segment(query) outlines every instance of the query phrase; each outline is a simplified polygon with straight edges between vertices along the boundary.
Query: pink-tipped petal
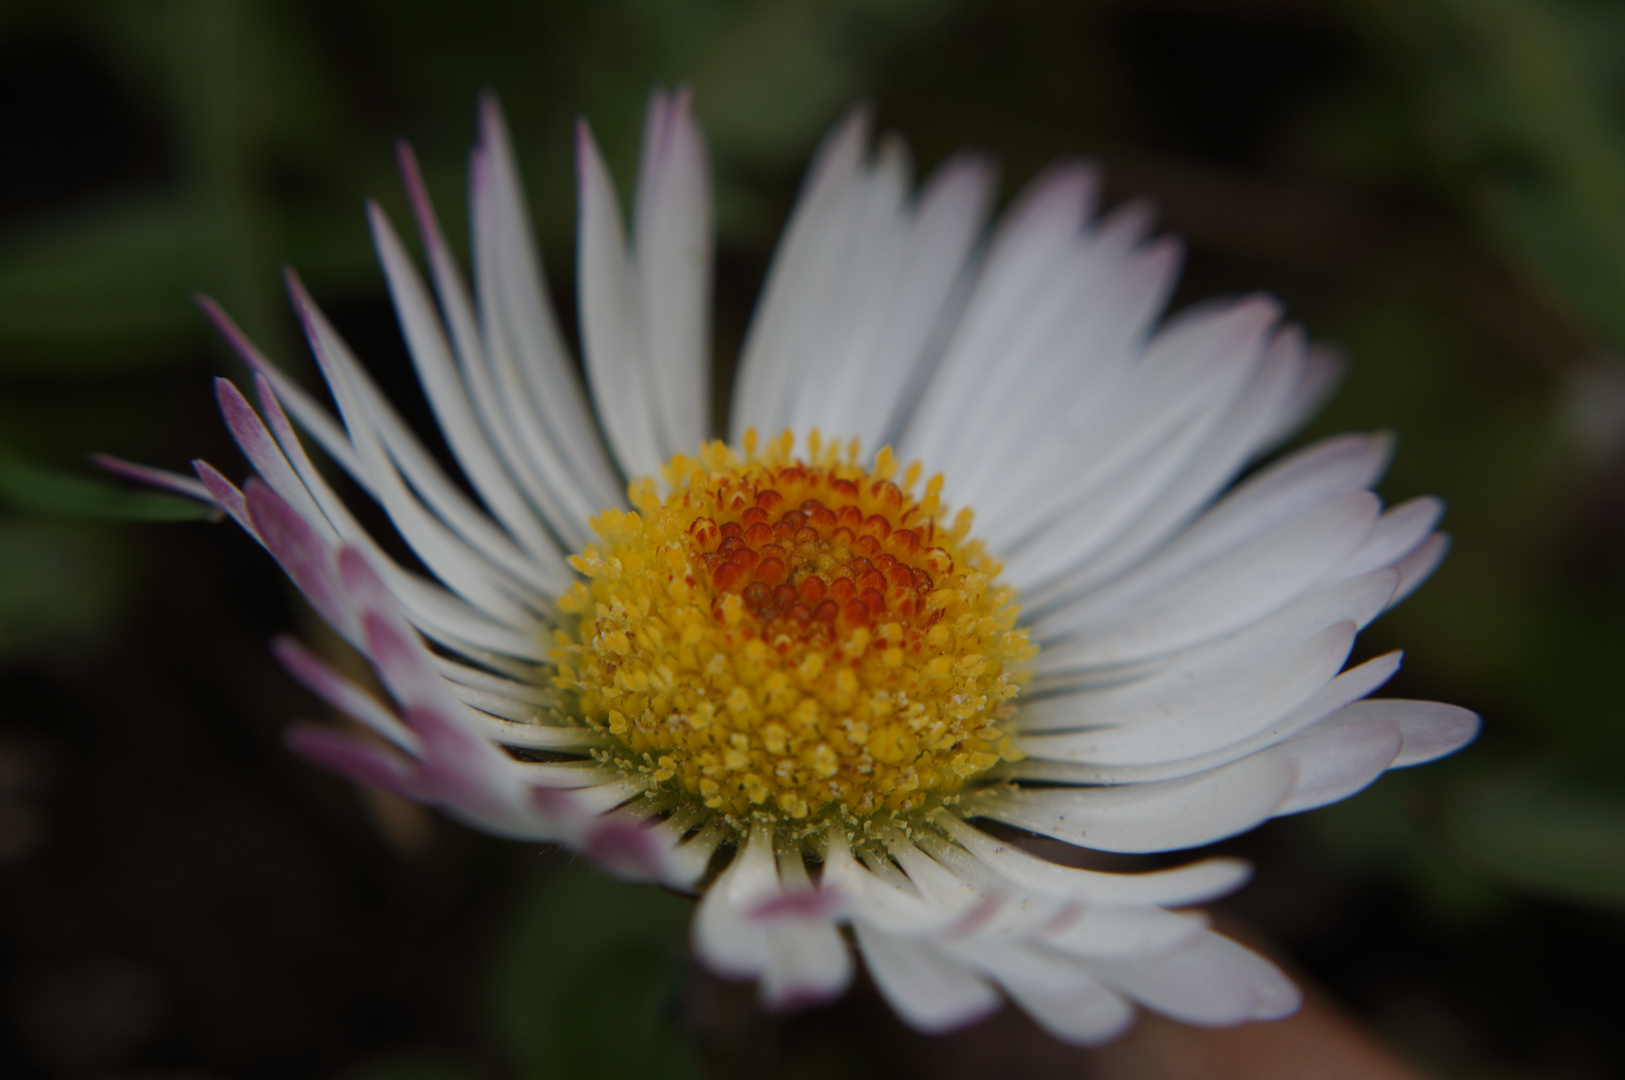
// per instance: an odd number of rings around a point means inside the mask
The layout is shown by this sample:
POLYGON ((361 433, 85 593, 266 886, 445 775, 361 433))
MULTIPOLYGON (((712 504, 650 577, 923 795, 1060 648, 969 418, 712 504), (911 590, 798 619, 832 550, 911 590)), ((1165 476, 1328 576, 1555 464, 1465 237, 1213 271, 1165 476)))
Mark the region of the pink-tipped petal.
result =
POLYGON ((645 822, 630 815, 613 813, 596 819, 585 829, 580 841, 583 850, 605 870, 618 877, 638 881, 659 881, 667 877, 667 850, 645 822))
POLYGON ((224 379, 216 379, 217 398, 223 415, 234 438, 261 478, 316 530, 330 542, 337 541, 337 535, 295 469, 258 415, 235 385, 224 379))
POLYGON ((245 495, 248 514, 257 534, 294 582, 329 623, 341 632, 350 633, 353 623, 350 608, 340 592, 332 550, 306 519, 258 479, 249 481, 245 495))
POLYGON ((426 246, 432 249, 444 249, 445 245, 415 153, 410 143, 403 139, 396 142, 396 159, 408 197, 414 219, 426 246))
POLYGON ((405 710, 405 721, 423 742, 420 775, 425 788, 438 801, 448 806, 461 808, 478 816, 499 820, 510 815, 504 797, 509 786, 501 774, 506 763, 502 752, 457 723, 438 708, 419 706, 405 710))
POLYGON ((362 722, 374 731, 410 753, 421 753, 421 742, 400 720, 372 695, 335 670, 293 638, 282 635, 272 642, 273 653, 286 670, 302 685, 336 709, 362 722))
POLYGON ((219 506, 248 533, 258 539, 258 534, 249 518, 246 503, 242 492, 211 465, 199 459, 193 462, 194 470, 215 504, 219 506))
POLYGON ((425 648, 412 631, 397 617, 372 609, 363 614, 363 629, 369 658, 392 696, 408 710, 442 705, 448 693, 425 648))
POLYGON ((341 775, 354 782, 381 789, 406 798, 422 801, 423 794, 412 765, 407 760, 375 743, 344 734, 329 727, 305 724, 290 728, 285 739, 290 749, 315 764, 341 775))
POLYGON ((284 410, 274 384, 270 377, 261 372, 255 372, 256 396, 265 415, 266 423, 277 442, 284 447, 291 443, 298 444, 298 438, 292 424, 284 410))
POLYGON ((346 593, 360 610, 380 615, 392 624, 404 627, 396 599, 366 554, 358 547, 346 546, 338 552, 339 573, 346 593))
POLYGON ((166 470, 142 465, 102 453, 93 453, 89 456, 93 464, 107 472, 143 485, 158 488, 197 501, 212 505, 218 505, 207 485, 196 479, 166 470))
POLYGON ((243 331, 214 299, 203 293, 195 293, 193 297, 199 307, 232 349, 254 371, 266 370, 270 367, 269 363, 243 331))
POLYGON ((822 888, 813 887, 785 891, 768 897, 745 911, 746 918, 756 921, 769 923, 789 919, 830 919, 840 912, 847 902, 846 894, 837 887, 822 888))

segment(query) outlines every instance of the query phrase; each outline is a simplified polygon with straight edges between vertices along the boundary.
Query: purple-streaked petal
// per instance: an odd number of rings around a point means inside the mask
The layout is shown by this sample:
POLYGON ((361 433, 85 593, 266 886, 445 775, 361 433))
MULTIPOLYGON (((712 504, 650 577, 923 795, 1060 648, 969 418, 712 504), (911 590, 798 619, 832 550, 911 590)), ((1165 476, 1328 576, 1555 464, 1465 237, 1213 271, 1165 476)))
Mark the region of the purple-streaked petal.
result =
POLYGON ((339 584, 333 549, 306 518, 259 480, 249 480, 245 494, 248 515, 256 533, 293 581, 328 622, 342 633, 352 634, 356 624, 353 610, 339 584))
POLYGON ((422 801, 425 795, 418 781, 416 768, 413 763, 375 742, 347 734, 323 725, 300 724, 290 728, 285 738, 291 750, 315 764, 337 773, 354 782, 381 789, 405 798, 422 801))
POLYGON ((131 462, 105 453, 93 453, 89 456, 93 464, 105 471, 148 487, 158 488, 189 499, 215 506, 219 505, 206 485, 197 479, 166 470, 131 462))
POLYGON ((258 535, 249 518, 245 499, 242 492, 209 463, 199 459, 192 462, 194 470, 215 504, 223 509, 242 528, 258 540, 258 535))
POLYGON ((382 703, 371 694, 335 670, 293 638, 282 635, 273 641, 273 653, 295 679, 334 708, 355 719, 409 753, 418 754, 422 751, 421 741, 382 703))

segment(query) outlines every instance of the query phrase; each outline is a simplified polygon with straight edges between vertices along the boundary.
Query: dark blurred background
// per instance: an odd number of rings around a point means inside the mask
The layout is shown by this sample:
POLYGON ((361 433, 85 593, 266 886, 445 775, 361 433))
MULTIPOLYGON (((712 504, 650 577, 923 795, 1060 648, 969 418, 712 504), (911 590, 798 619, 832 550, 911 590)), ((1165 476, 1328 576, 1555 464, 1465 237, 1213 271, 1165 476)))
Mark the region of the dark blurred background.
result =
POLYGON ((860 99, 911 141, 921 173, 966 143, 1001 159, 1005 198, 1053 158, 1085 153, 1106 165, 1110 201, 1147 196, 1190 249, 1179 301, 1266 288, 1351 361, 1344 389, 1306 436, 1391 427, 1401 438, 1384 496, 1443 495, 1457 548, 1433 582, 1364 636, 1363 656, 1404 645, 1407 666, 1386 693, 1459 702, 1486 716, 1482 740, 1449 762, 1387 777, 1357 798, 1222 845, 1258 862, 1258 880, 1220 909, 1412 1064, 1438 1077, 1587 1078, 1625 1075, 1618 972, 1625 964, 1625 213, 1625 5, 1599 0, 613 0, 592 3, 185 0, 3 0, 0 18, 0 1070, 7 1077, 346 1077, 355 1080, 581 1077, 1086 1075, 1090 1060, 1064 1054, 1018 1015, 936 1042, 907 1034, 864 987, 836 1007, 788 1019, 755 1014, 749 992, 696 974, 683 958, 685 900, 604 883, 560 855, 497 842, 316 773, 281 748, 286 721, 320 711, 277 670, 265 647, 275 632, 320 633, 267 558, 233 528, 184 521, 185 507, 102 480, 84 459, 94 449, 181 470, 197 455, 243 472, 212 407, 211 374, 241 375, 188 299, 196 288, 218 297, 273 356, 309 373, 280 291, 279 266, 293 264, 420 429, 428 429, 369 247, 359 200, 370 193, 406 223, 390 140, 413 140, 450 233, 463 232, 464 170, 478 91, 500 93, 515 133, 558 306, 573 325, 572 118, 587 115, 626 191, 648 86, 689 81, 711 141, 718 186, 718 350, 729 364, 805 161, 827 124, 860 99))

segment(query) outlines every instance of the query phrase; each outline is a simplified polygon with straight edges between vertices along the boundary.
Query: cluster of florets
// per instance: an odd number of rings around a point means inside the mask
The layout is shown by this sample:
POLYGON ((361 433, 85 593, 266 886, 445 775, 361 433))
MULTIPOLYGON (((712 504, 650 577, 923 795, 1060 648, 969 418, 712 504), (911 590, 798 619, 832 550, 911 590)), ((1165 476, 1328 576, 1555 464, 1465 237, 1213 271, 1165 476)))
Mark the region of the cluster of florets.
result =
POLYGON ((788 433, 758 454, 750 439, 743 458, 720 444, 707 445, 698 460, 678 456, 664 472, 671 492, 662 499, 651 481, 632 485, 635 513, 608 511, 593 523, 602 540, 573 563, 585 577, 561 602, 581 623, 560 641, 561 684, 576 693, 585 719, 610 733, 620 746, 604 757, 740 822, 755 814, 811 822, 833 813, 851 817, 915 810, 932 799, 950 798, 972 777, 1013 753, 999 727, 1031 649, 1016 623, 1012 591, 993 586, 1000 567, 968 536, 972 516, 965 510, 945 529, 938 476, 915 498, 921 470, 916 464, 896 483, 897 461, 884 449, 870 469, 813 438, 806 460, 793 458, 788 433))

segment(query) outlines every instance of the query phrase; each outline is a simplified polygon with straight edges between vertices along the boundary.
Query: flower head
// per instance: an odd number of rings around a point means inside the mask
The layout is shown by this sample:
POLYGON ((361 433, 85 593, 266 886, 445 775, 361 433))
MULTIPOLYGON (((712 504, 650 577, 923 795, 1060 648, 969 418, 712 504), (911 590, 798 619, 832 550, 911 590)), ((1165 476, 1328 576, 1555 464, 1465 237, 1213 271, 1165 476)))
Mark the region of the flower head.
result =
POLYGON ((290 743, 311 760, 505 836, 574 845, 617 874, 701 893, 693 937, 700 960, 723 974, 754 978, 775 1007, 828 999, 851 981, 851 942, 897 1013, 923 1031, 963 1025, 1011 997, 1058 1037, 1087 1044, 1121 1032, 1137 1003, 1198 1024, 1284 1016, 1299 996, 1276 968, 1180 909, 1237 888, 1248 868, 1224 858, 1153 873, 1108 874, 1047 862, 978 822, 994 822, 1098 851, 1149 852, 1194 847, 1353 794, 1382 772, 1454 751, 1478 730, 1473 714, 1442 704, 1367 699, 1398 667, 1393 654, 1344 670, 1356 631, 1426 578, 1445 551, 1436 499, 1384 509, 1371 491, 1390 449, 1381 435, 1329 439, 1240 477, 1317 407, 1337 369, 1263 296, 1206 305, 1159 323, 1179 257, 1137 205, 1097 218, 1095 170, 1067 164, 1044 173, 985 236, 993 170, 974 156, 951 159, 914 194, 895 139, 871 153, 867 119, 856 113, 820 149, 775 261, 741 358, 726 442, 710 441, 710 215, 706 155, 686 94, 651 97, 631 239, 586 126, 578 138, 583 386, 550 311, 502 118, 487 101, 471 171, 475 289, 465 285, 408 151, 401 160, 429 262, 430 289, 380 209, 370 209, 375 241, 410 353, 466 488, 425 451, 295 278, 289 286, 338 416, 278 372, 212 303, 205 307, 253 370, 259 409, 221 380, 221 409, 256 475, 240 488, 199 462, 208 496, 269 550, 326 620, 370 659, 392 703, 379 700, 291 641, 277 647, 292 674, 371 733, 300 725, 290 743), (403 566, 370 537, 305 452, 310 437, 383 509, 419 564, 403 566))

